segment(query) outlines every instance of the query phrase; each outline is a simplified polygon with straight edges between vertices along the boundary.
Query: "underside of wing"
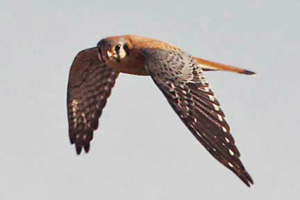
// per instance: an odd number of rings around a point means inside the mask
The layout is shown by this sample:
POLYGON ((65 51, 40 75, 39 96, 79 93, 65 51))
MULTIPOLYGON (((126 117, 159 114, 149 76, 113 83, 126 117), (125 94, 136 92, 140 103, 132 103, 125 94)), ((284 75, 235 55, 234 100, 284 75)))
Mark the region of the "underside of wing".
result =
POLYGON ((220 162, 232 171, 248 186, 254 182, 244 167, 239 158, 240 154, 235 144, 235 142, 230 132, 230 129, 225 119, 225 116, 220 107, 220 105, 202 73, 201 68, 197 66, 197 61, 192 57, 186 53, 175 51, 145 49, 144 52, 146 59, 146 68, 154 81, 163 93, 172 107, 176 112, 184 123, 193 134, 210 153, 214 157, 220 162))
POLYGON ((70 70, 67 95, 67 102, 70 140, 72 144, 75 144, 77 154, 81 153, 83 147, 87 153, 90 147, 90 142, 93 137, 93 131, 98 128, 98 121, 104 107, 105 107, 107 99, 110 96, 111 90, 115 83, 118 73, 104 63, 99 61, 97 54, 97 48, 90 48, 82 51, 78 53, 73 62, 70 70))

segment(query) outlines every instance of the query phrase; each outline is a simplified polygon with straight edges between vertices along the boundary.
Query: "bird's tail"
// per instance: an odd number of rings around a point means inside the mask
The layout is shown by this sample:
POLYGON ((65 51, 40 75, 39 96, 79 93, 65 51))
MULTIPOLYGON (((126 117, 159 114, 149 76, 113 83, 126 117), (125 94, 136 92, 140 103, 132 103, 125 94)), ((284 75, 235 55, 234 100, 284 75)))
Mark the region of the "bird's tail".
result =
POLYGON ((248 70, 235 67, 228 65, 218 63, 206 60, 196 57, 194 58, 196 59, 198 64, 200 65, 204 72, 205 71, 225 71, 238 73, 248 75, 256 75, 256 73, 248 70))

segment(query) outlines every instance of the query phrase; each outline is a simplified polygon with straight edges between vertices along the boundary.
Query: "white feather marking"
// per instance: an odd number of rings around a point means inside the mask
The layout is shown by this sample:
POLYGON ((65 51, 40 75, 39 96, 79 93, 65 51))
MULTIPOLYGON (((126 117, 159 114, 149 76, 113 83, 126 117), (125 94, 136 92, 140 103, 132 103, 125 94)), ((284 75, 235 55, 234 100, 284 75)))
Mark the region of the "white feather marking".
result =
MULTIPOLYGON (((202 137, 202 136, 197 130, 196 133, 201 139, 202 137)), ((204 133, 203 135, 205 135, 204 133)))
POLYGON ((71 103, 73 114, 77 112, 78 108, 78 101, 75 99, 73 99, 71 103))
POLYGON ((84 123, 88 122, 87 121, 87 119, 85 113, 81 113, 81 115, 83 119, 84 123))
POLYGON ((230 149, 228 150, 231 155, 234 156, 234 152, 230 149))
POLYGON ((209 92, 210 90, 210 88, 209 87, 205 87, 204 90, 205 92, 209 92))
POLYGON ((215 104, 213 104, 214 109, 217 111, 221 110, 220 109, 220 107, 215 104))
POLYGON ((228 143, 230 143, 230 140, 226 137, 225 136, 225 141, 228 143))
POLYGON ((187 112, 188 111, 191 109, 187 106, 185 106, 187 112))
POLYGON ((222 127, 223 132, 225 132, 226 134, 227 131, 228 130, 224 127, 222 127))
POLYGON ((213 101, 215 100, 215 97, 211 95, 208 95, 210 100, 213 101))
POLYGON ((218 115, 219 121, 223 121, 223 119, 221 115, 219 113, 218 115))
POLYGON ((173 89, 175 89, 175 85, 172 83, 170 83, 171 89, 175 90, 173 89))
POLYGON ((76 129, 77 127, 77 119, 76 115, 77 117, 78 105, 78 101, 75 99, 73 99, 71 103, 72 111, 72 115, 74 119, 73 120, 74 125, 73 128, 76 129))

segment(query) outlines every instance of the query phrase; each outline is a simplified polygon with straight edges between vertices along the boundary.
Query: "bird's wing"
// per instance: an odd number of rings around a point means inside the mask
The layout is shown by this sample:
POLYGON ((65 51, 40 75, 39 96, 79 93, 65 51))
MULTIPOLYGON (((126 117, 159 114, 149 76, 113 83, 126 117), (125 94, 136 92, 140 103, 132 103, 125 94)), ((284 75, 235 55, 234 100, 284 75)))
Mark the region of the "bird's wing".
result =
POLYGON ((106 104, 107 99, 110 95, 112 89, 118 76, 118 73, 104 63, 99 61, 97 53, 97 48, 89 48, 78 53, 73 62, 70 70, 67 95, 67 103, 69 127, 69 134, 71 143, 75 144, 77 153, 79 155, 83 147, 87 153, 90 147, 90 142, 93 137, 93 131, 97 129, 99 117, 101 116, 102 111, 106 104))
POLYGON ((154 81, 163 93, 172 107, 176 112, 184 123, 193 134, 216 159, 232 171, 247 185, 253 184, 252 179, 244 167, 239 158, 240 154, 230 133, 230 129, 225 119, 225 115, 220 108, 220 105, 205 78, 200 67, 198 67, 195 59, 189 55, 183 52, 168 50, 164 50, 144 49, 143 52, 145 56, 145 66, 154 81))

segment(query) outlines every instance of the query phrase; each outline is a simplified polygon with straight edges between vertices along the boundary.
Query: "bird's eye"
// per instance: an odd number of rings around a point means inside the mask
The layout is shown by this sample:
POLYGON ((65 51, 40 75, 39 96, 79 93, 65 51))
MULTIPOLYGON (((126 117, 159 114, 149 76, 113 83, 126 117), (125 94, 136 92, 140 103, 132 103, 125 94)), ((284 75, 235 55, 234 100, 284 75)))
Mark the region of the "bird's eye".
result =
POLYGON ((121 46, 121 44, 119 44, 115 46, 115 52, 119 53, 121 46))

